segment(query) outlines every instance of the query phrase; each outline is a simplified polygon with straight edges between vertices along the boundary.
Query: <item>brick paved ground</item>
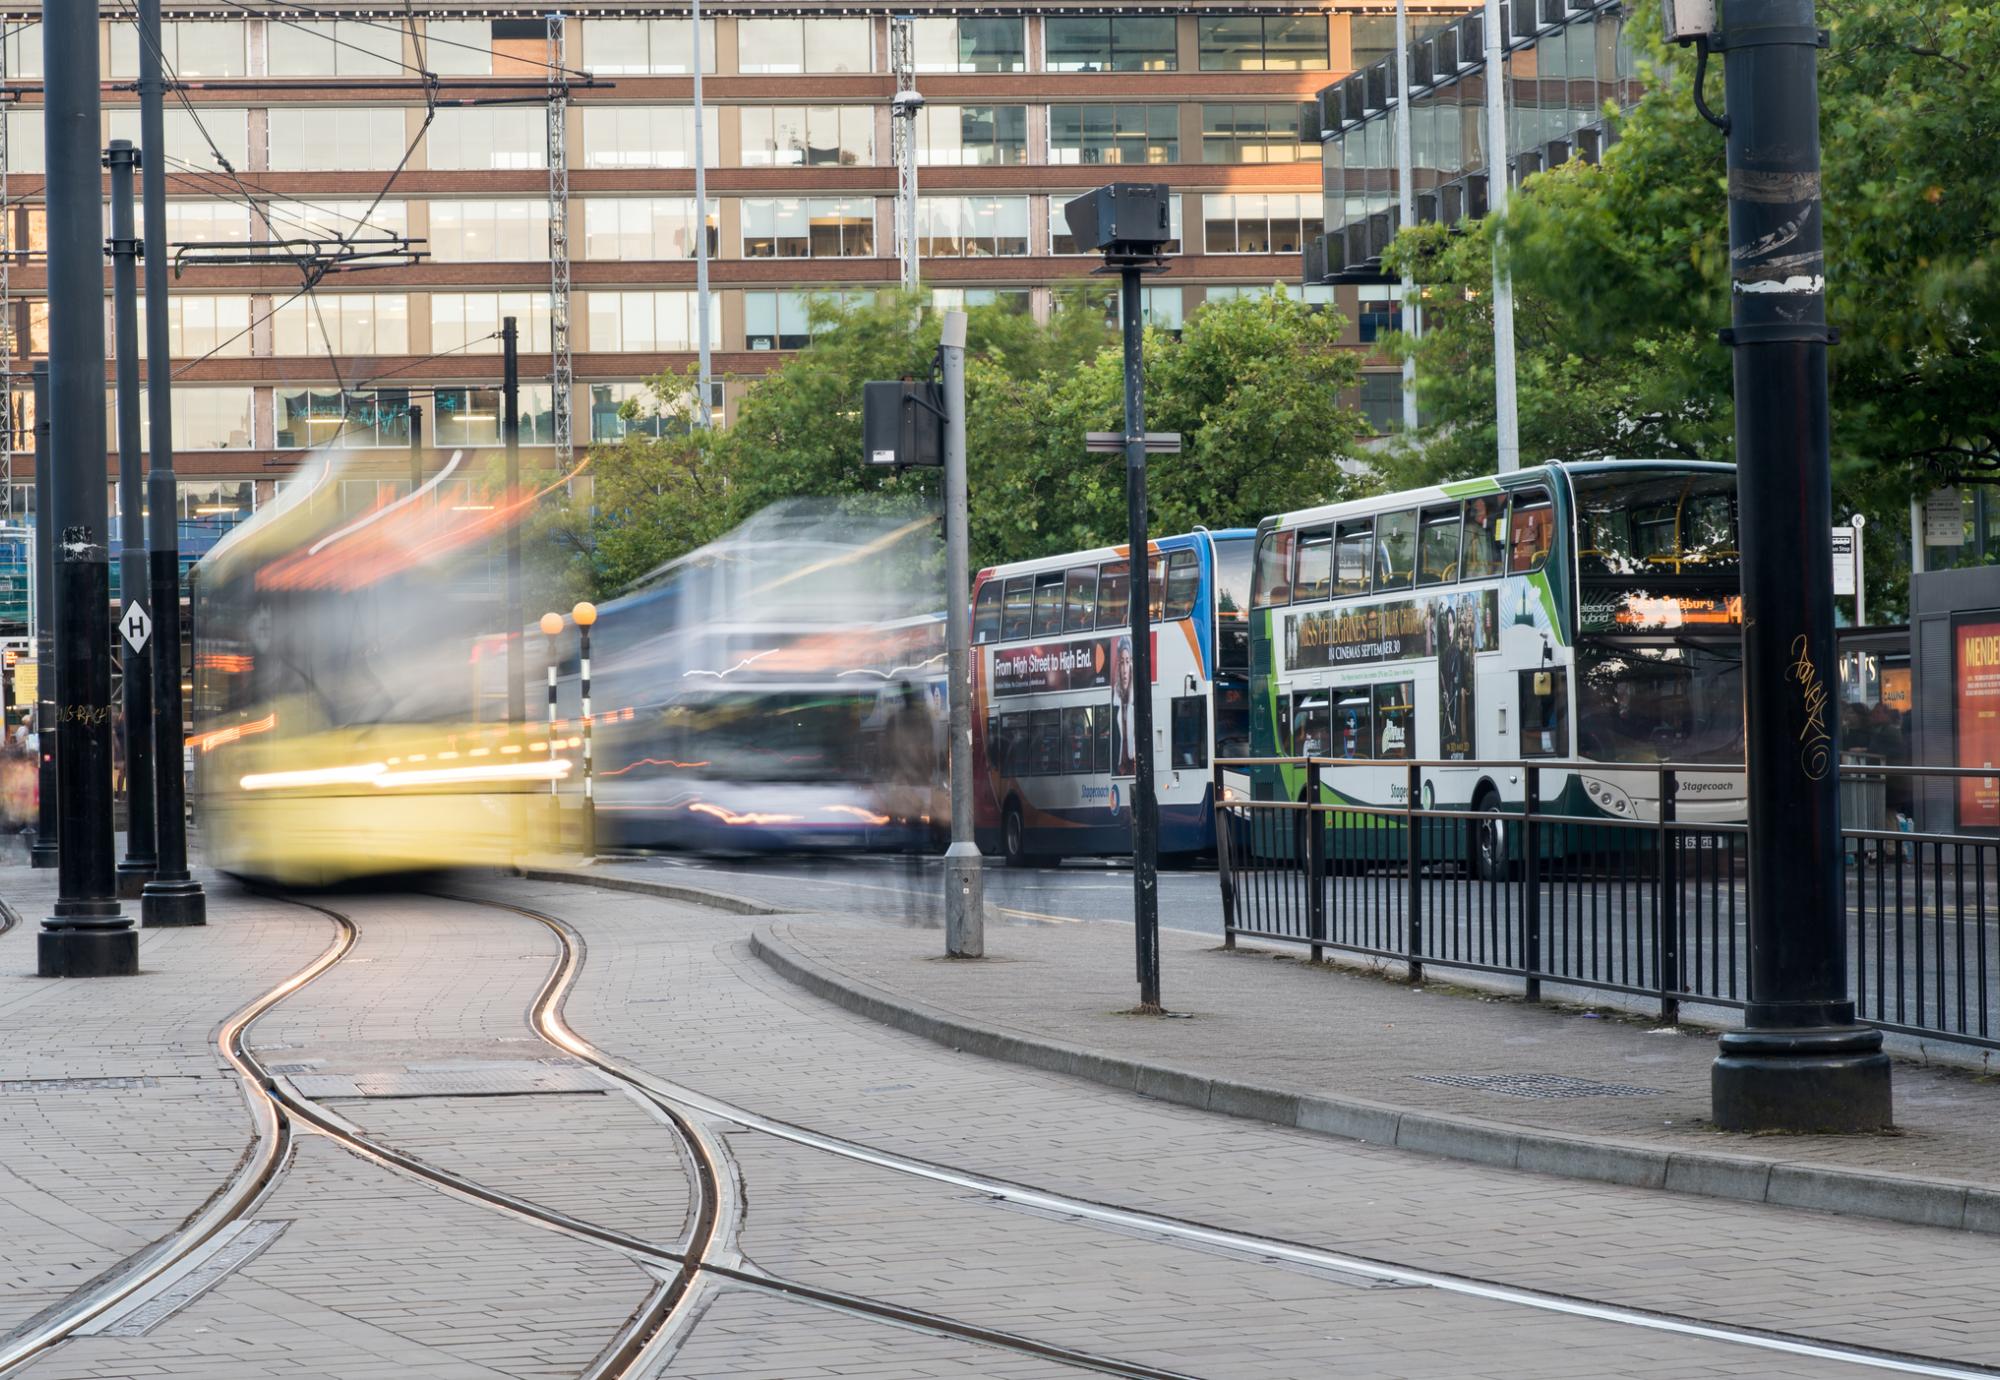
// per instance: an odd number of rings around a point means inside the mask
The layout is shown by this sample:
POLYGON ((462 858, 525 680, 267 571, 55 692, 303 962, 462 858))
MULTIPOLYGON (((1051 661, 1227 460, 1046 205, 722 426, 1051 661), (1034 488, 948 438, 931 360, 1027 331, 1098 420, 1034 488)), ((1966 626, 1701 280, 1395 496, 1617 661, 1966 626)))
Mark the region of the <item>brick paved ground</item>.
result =
MULTIPOLYGON (((510 886, 508 895, 566 916, 584 928, 593 956, 566 1008, 573 1027, 617 1054, 750 1108, 901 1153, 955 1163, 1076 1196, 1216 1223, 1383 1260, 1725 1322, 1991 1364, 2000 1363, 2000 1322, 1989 1303, 2000 1282, 2000 1241, 1992 1237, 1568 1181, 1441 1160, 1213 1116, 950 1052, 832 1009, 777 978, 748 955, 744 937, 757 921, 565 885, 510 886)), ((1732 1373, 1765 1373, 1767 1358, 1751 1358, 1732 1373)), ((1457 1374, 1487 1373, 1461 1356, 1457 1374)), ((828 943, 849 931, 826 927, 828 943)))
POLYGON ((0 1336, 181 1224, 222 1185, 246 1150, 253 1131, 239 1083, 215 1051, 214 1034, 223 1019, 322 951, 334 936, 329 923, 294 908, 233 893, 210 897, 210 925, 197 929, 142 930, 140 976, 66 983, 36 977, 36 934, 55 897, 54 873, 16 867, 0 872, 0 892, 22 920, 0 940, 0 1231, 0 1336), (118 1079, 113 1085, 64 1089, 56 1079, 118 1079))

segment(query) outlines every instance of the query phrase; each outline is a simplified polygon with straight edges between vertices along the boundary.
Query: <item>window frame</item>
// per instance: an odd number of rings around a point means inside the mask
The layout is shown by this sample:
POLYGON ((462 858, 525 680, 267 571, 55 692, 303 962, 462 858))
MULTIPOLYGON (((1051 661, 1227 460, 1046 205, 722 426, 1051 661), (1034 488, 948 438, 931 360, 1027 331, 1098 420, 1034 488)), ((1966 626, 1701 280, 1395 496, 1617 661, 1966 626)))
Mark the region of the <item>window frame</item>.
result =
POLYGON ((1461 506, 1456 503, 1419 508, 1418 541, 1418 554, 1415 585, 1419 588, 1455 583, 1459 580, 1460 541, 1463 523, 1461 506), (1432 573, 1427 568, 1432 545, 1427 539, 1429 533, 1448 523, 1452 526, 1451 559, 1449 566, 1441 573, 1432 573))
POLYGON ((1551 490, 1543 485, 1519 490, 1510 494, 1506 573, 1512 576, 1531 573, 1545 567, 1557 536, 1556 511, 1551 490), (1522 517, 1538 513, 1546 514, 1545 522, 1529 524, 1541 526, 1546 539, 1539 550, 1524 561, 1519 559, 1520 545, 1518 537, 1522 517))

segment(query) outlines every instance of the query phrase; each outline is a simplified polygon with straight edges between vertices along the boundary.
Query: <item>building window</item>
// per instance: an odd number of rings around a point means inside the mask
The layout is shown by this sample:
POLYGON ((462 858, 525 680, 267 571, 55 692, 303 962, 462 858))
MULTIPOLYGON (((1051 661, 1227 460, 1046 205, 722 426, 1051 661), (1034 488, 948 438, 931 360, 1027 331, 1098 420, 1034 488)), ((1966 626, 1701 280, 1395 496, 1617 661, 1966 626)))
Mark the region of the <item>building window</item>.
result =
MULTIPOLYGON (((1269 297, 1275 288, 1269 283, 1242 285, 1218 285, 1205 288, 1204 304, 1269 297)), ((1286 284, 1285 289, 1288 296, 1309 306, 1331 306, 1335 304, 1334 289, 1330 284, 1286 284)))
MULTIPOLYGON (((170 21, 162 24, 161 59, 169 80, 180 79, 243 77, 248 74, 245 23, 241 20, 218 21, 170 21)), ((136 23, 109 23, 109 61, 106 75, 113 78, 136 78, 139 74, 139 43, 136 23)))
POLYGON ((920 196, 918 214, 919 253, 926 257, 978 257, 1025 256, 1028 252, 1028 202, 1025 196, 920 196))
POLYGON ((434 355, 450 353, 497 354, 501 349, 499 334, 503 318, 516 317, 521 352, 538 352, 550 349, 550 300, 547 292, 434 293, 430 294, 431 346, 434 355))
POLYGON ((165 205, 166 237, 170 246, 215 243, 241 243, 250 239, 251 225, 249 209, 241 203, 227 202, 169 200, 165 205))
POLYGON ((1393 284, 1361 284, 1358 289, 1359 295, 1357 321, 1360 342, 1367 343, 1375 341, 1382 332, 1400 330, 1400 288, 1393 284))
MULTIPOLYGON (((254 390, 249 387, 188 387, 176 385, 173 390, 172 432, 175 451, 247 449, 253 445, 252 419, 254 390)), ((115 389, 107 392, 108 435, 115 436, 116 400, 115 389)), ((143 404, 143 388, 140 416, 142 446, 150 446, 150 416, 143 404)))
POLYGON ((742 258, 869 257, 874 254, 874 201, 870 197, 838 199, 744 199, 742 203, 742 258))
POLYGON ((1231 15, 1198 17, 1199 68, 1204 71, 1311 71, 1328 69, 1330 62, 1328 22, 1325 15, 1231 15))
POLYGON ((927 165, 968 166, 1021 165, 1028 163, 1026 106, 926 106, 916 117, 918 163, 927 165))
MULTIPOLYGON (((581 37, 584 68, 594 73, 606 75, 691 75, 693 66, 690 45, 690 25, 686 19, 590 19, 582 21, 581 37)), ((702 70, 706 75, 716 72, 716 46, 713 20, 701 21, 702 70)))
MULTIPOLYGON (((1184 324, 1184 293, 1180 286, 1147 286, 1141 288, 1141 315, 1144 326, 1171 333, 1180 333, 1184 324)), ((1107 325, 1117 329, 1121 322, 1121 297, 1118 290, 1110 289, 1104 295, 1104 312, 1107 325)))
POLYGON ((746 346, 751 351, 802 349, 811 342, 816 329, 821 334, 835 327, 843 310, 871 299, 872 292, 747 291, 743 294, 746 346), (820 317, 817 323, 813 320, 816 306, 820 317))
POLYGON ((1050 163, 1056 165, 1122 165, 1171 163, 1179 160, 1179 109, 1172 105, 1056 105, 1050 107, 1050 163))
POLYGON ((547 165, 547 121, 542 110, 517 107, 485 107, 481 108, 447 108, 438 110, 426 136, 428 167, 435 169, 506 170, 539 169, 547 165))
MULTIPOLYGON (((438 448, 496 446, 502 443, 503 397, 498 387, 472 387, 433 389, 431 401, 431 424, 434 443, 438 448)), ((521 444, 535 446, 554 444, 551 385, 523 383, 519 389, 518 420, 521 444)))
MULTIPOLYGON (((1050 253, 1054 255, 1097 254, 1096 249, 1079 250, 1068 228, 1063 208, 1069 197, 1059 196, 1049 198, 1050 253)), ((1168 254, 1182 253, 1182 196, 1178 193, 1169 193, 1170 239, 1161 246, 1162 252, 1168 254)))
MULTIPOLYGON (((595 443, 615 443, 631 433, 654 437, 686 434, 696 410, 697 388, 690 387, 664 406, 649 382, 590 383, 590 414, 591 440, 595 443)), ((712 380, 710 396, 710 415, 719 418, 724 410, 724 383, 712 380)))
POLYGON ((258 219, 263 222, 271 239, 337 239, 398 238, 407 234, 407 204, 400 201, 325 201, 301 202, 273 201, 258 204, 258 219))
POLYGON ((273 18, 267 20, 268 70, 273 77, 365 76, 394 75, 406 70, 403 54, 404 27, 389 23, 357 21, 303 21, 273 18))
MULTIPOLYGON (((246 296, 187 296, 171 293, 167 299, 170 357, 180 360, 207 357, 248 357, 251 353, 251 299, 246 296)), ((141 294, 137 316, 141 358, 146 357, 146 305, 141 294)), ((107 303, 107 339, 110 331, 110 309, 107 303)))
POLYGON ((739 58, 738 71, 744 74, 861 73, 871 71, 871 21, 864 17, 839 18, 741 18, 737 24, 739 58))
POLYGON ((1020 18, 919 18, 913 21, 913 42, 916 70, 921 73, 1017 73, 1026 71, 1025 35, 1024 20, 1020 18))
MULTIPOLYGON (((584 203, 584 255, 585 259, 645 261, 694 258, 697 251, 693 198, 634 198, 589 198, 584 203)), ((710 199, 706 217, 710 258, 719 256, 719 202, 710 199)))
POLYGON ((931 288, 930 293, 930 307, 936 311, 955 309, 968 310, 991 306, 1001 307, 1007 314, 1026 316, 1032 313, 1032 293, 1027 289, 931 288))
POLYGON ((1300 108, 1297 103, 1269 104, 1247 104, 1203 105, 1203 162, 1215 164, 1272 164, 1319 160, 1320 147, 1300 142, 1300 108))
MULTIPOLYGON (((865 106, 745 107, 740 111, 743 166, 865 166, 873 164, 873 109, 865 106)), ((709 124, 706 141, 713 157, 713 121, 709 124)))
POLYGON ((1172 71, 1177 69, 1177 48, 1173 16, 1082 17, 1051 17, 1044 20, 1046 68, 1052 72, 1172 71))
POLYGON ((496 75, 547 76, 548 32, 546 19, 428 20, 419 47, 426 69, 442 75, 496 75))
POLYGON ((430 203, 428 246, 431 259, 440 262, 514 262, 543 260, 548 257, 548 207, 545 200, 494 200, 490 201, 434 201, 430 203))
MULTIPOLYGON (((41 110, 10 110, 5 113, 9 168, 13 172, 38 174, 45 171, 45 128, 41 110)), ((136 147, 137 137, 120 134, 114 137, 133 137, 136 147)), ((38 25, 36 35, 39 39, 38 25)))
POLYGON ((280 449, 309 448, 337 444, 346 448, 407 448, 409 441, 410 395, 407 389, 382 389, 343 393, 337 389, 280 390, 276 398, 276 446, 280 449))
POLYGON ((402 160, 409 142, 402 108, 335 108, 319 107, 279 107, 268 110, 268 167, 275 171, 381 170, 395 168, 402 160))
POLYGON ((1400 428, 1402 417, 1402 375, 1398 371, 1364 373, 1361 378, 1358 406, 1372 434, 1386 435, 1400 428))
MULTIPOLYGON (((583 110, 584 166, 591 168, 653 167, 666 168, 691 168, 693 164, 693 110, 686 106, 602 106, 583 110)), ((703 141, 706 166, 714 167, 719 159, 718 122, 712 110, 704 122, 703 141)))
MULTIPOLYGON (((248 113, 245 109, 201 106, 199 124, 187 110, 171 105, 162 113, 169 173, 185 170, 220 171, 217 153, 239 172, 248 166, 248 113)), ((106 140, 125 139, 140 147, 141 139, 137 107, 120 107, 105 112, 106 140)), ((43 154, 41 121, 38 112, 33 132, 33 154, 39 167, 43 154)), ((23 164, 10 161, 10 167, 22 170, 23 164)), ((16 146, 10 142, 10 160, 16 146)))
POLYGON ((42 55, 43 51, 43 40, 37 19, 27 19, 22 22, 8 25, 0 36, 0 63, 4 63, 4 76, 10 79, 38 78, 43 75, 42 55))
MULTIPOLYGON (((698 316, 696 292, 679 290, 639 290, 618 292, 591 292, 586 295, 589 351, 598 352, 650 352, 685 351, 697 349, 698 316)), ((709 332, 711 349, 720 347, 720 311, 710 293, 709 332)))
POLYGON ((273 350, 277 356, 408 354, 408 295, 399 293, 318 292, 284 302, 272 312, 273 350))
POLYGON ((1322 231, 1322 200, 1317 196, 1294 194, 1226 194, 1204 196, 1204 243, 1207 254, 1300 254, 1303 245, 1322 231))

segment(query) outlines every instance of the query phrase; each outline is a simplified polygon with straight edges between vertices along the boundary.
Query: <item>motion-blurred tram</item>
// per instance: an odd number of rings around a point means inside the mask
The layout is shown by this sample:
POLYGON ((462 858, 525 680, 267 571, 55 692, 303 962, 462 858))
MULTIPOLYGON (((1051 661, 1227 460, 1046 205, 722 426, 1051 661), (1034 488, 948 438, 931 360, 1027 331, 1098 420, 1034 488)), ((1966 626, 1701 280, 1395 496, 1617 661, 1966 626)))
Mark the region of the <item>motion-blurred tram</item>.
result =
POLYGON ((534 493, 477 494, 471 458, 458 452, 436 477, 412 492, 376 462, 342 454, 317 459, 251 520, 234 530, 197 565, 192 579, 193 792, 201 843, 210 863, 232 873, 298 884, 323 884, 371 874, 504 864, 549 836, 550 783, 573 772, 575 752, 567 740, 552 752, 545 726, 478 722, 472 654, 479 638, 504 625, 502 537, 536 499, 534 493))

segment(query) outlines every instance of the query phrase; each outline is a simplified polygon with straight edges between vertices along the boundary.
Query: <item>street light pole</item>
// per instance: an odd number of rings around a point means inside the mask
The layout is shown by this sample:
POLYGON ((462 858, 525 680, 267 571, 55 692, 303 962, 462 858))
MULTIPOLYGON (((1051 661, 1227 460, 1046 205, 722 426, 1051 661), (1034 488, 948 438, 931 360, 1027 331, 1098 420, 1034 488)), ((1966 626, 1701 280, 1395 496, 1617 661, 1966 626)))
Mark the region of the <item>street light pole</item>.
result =
MULTIPOLYGON (((1396 0, 1397 92, 1397 146, 1400 222, 1403 229, 1414 225, 1414 205, 1409 46, 1407 0, 1396 0)), ((1414 436, 1419 422, 1415 385, 1416 363, 1414 353, 1406 351, 1402 364, 1402 415, 1405 438, 1414 436)), ((1400 281, 1401 313, 1406 335, 1415 340, 1417 321, 1413 273, 1406 262, 1400 281)))
POLYGON ((139 97, 142 161, 141 170, 148 375, 147 401, 151 435, 148 483, 147 543, 154 628, 151 640, 154 696, 156 869, 142 893, 142 923, 147 927, 181 927, 205 925, 205 892, 190 874, 187 860, 178 525, 179 499, 173 464, 171 362, 165 198, 164 77, 161 49, 160 0, 139 0, 139 97))
POLYGON ((1748 997, 1742 1029, 1723 1033, 1712 1075, 1712 1117, 1725 1130, 1873 1131, 1891 1124, 1891 1077, 1880 1031, 1857 1026, 1848 992, 1846 908, 1838 799, 1837 674, 1831 565, 1830 442, 1814 0, 1722 0, 1733 315, 1726 339, 1733 351, 1743 622, 1749 869, 1748 997))
POLYGON ((149 568, 145 545, 145 464, 141 443, 136 261, 140 250, 133 215, 133 170, 139 155, 128 140, 113 140, 103 162, 110 172, 112 235, 106 247, 113 263, 113 309, 117 382, 116 409, 119 457, 121 614, 120 621, 127 811, 126 856, 117 869, 120 897, 137 899, 157 866, 154 818, 152 669, 145 645, 151 636, 147 611, 149 568))
MULTIPOLYGON (((505 606, 503 626, 506 632, 507 715, 509 726, 518 727, 525 723, 525 670, 521 580, 522 562, 520 527, 526 516, 525 509, 512 513, 506 527, 505 556, 505 606)), ((503 369, 503 420, 506 463, 505 486, 508 505, 520 504, 518 332, 516 318, 509 316, 502 321, 503 369)))
POLYGON ((1133 674, 1133 749, 1135 775, 1132 805, 1135 945, 1141 1009, 1160 1006, 1157 873, 1158 821, 1153 765, 1152 660, 1150 641, 1150 572, 1143 380, 1142 265, 1129 259, 1120 265, 1125 409, 1125 446, 1129 560, 1129 617, 1133 674))
POLYGON ((35 500, 34 544, 37 621, 37 683, 38 828, 31 852, 31 867, 44 870, 59 865, 59 819, 56 744, 57 726, 56 700, 55 605, 52 563, 57 538, 53 520, 52 458, 49 442, 49 366, 45 359, 33 365, 35 500))
POLYGON ((695 414, 704 430, 714 426, 711 407, 712 377, 709 271, 710 252, 706 210, 706 159, 704 139, 703 56, 700 0, 691 0, 691 20, 694 184, 696 244, 696 299, 699 397, 695 414))
POLYGON ((56 483, 53 503, 54 570, 61 587, 57 602, 59 785, 62 842, 57 900, 38 937, 38 972, 43 976, 123 975, 137 973, 137 933, 121 910, 116 887, 111 787, 110 639, 105 414, 99 7, 95 0, 71 0, 42 9, 49 319, 50 421, 56 483))
POLYGON ((966 464, 965 349, 967 321, 964 311, 948 310, 942 318, 941 349, 945 406, 944 483, 947 554, 947 611, 949 740, 948 761, 951 789, 951 840, 945 859, 945 906, 947 953, 952 957, 983 958, 983 878, 981 853, 974 839, 969 606, 969 513, 966 464))
MULTIPOLYGON (((1513 296, 1510 270, 1505 267, 1501 241, 1497 233, 1493 245, 1493 314, 1497 471, 1504 473, 1518 470, 1520 465, 1513 296)), ((1505 14, 1500 0, 1484 0, 1484 31, 1487 131, 1486 166, 1489 216, 1504 217, 1508 201, 1509 153, 1506 112, 1508 85, 1505 58, 1505 14)))

